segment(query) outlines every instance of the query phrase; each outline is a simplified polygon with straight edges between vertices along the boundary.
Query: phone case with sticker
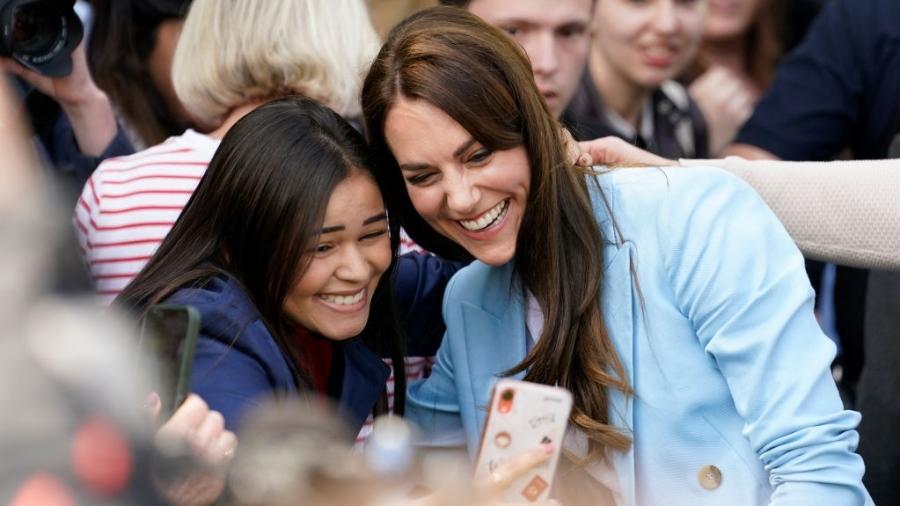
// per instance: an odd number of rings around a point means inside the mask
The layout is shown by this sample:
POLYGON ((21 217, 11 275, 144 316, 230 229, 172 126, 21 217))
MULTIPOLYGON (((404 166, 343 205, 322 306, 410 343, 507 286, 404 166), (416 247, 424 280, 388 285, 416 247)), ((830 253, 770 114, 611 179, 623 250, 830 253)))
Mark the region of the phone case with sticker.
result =
POLYGON ((517 479, 501 492, 504 502, 531 502, 544 501, 548 499, 559 458, 572 404, 572 395, 563 388, 503 378, 495 385, 486 419, 476 465, 476 476, 488 475, 504 462, 519 456, 543 443, 553 443, 554 453, 548 461, 517 479))

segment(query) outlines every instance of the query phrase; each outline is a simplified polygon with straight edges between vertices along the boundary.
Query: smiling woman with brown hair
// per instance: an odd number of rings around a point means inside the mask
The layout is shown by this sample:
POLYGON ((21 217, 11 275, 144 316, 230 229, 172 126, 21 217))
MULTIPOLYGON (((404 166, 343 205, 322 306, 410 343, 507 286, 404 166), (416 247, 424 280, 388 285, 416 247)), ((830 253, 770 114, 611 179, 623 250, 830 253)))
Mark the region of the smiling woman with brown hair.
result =
POLYGON ((525 54, 503 33, 458 8, 435 8, 413 16, 394 30, 374 63, 363 88, 363 110, 371 143, 382 158, 376 170, 386 183, 386 198, 399 206, 393 215, 418 243, 442 255, 470 255, 477 260, 454 277, 445 292, 444 313, 447 330, 432 376, 409 387, 406 414, 421 424, 433 444, 467 444, 470 452, 476 449, 492 383, 505 374, 565 387, 573 392, 572 429, 565 445, 589 476, 620 504, 704 504, 871 503, 861 481, 863 463, 854 452, 859 415, 843 409, 829 370, 835 347, 821 331, 812 312, 812 294, 799 251, 759 197, 735 178, 714 168, 652 168, 582 171, 567 163, 557 124, 539 96, 525 54))

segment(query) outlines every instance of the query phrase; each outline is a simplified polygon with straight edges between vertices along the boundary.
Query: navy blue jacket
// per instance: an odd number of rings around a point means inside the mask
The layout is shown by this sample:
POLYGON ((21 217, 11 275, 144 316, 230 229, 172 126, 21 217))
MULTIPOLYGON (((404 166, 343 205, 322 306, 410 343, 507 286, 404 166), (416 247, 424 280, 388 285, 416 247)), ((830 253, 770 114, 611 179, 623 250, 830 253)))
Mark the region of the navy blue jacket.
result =
MULTIPOLYGON (((236 429, 246 412, 272 396, 288 396, 298 393, 291 366, 262 320, 256 307, 236 279, 215 276, 201 287, 181 289, 167 299, 167 303, 192 305, 200 312, 202 319, 191 380, 191 391, 201 396, 211 408, 222 413, 228 429, 236 429)), ((443 333, 443 321, 440 314, 444 288, 450 278, 461 266, 429 255, 410 254, 400 258, 395 272, 394 285, 400 319, 408 337, 407 354, 434 355, 443 333)), ((389 367, 357 337, 336 343, 331 384, 337 386, 336 400, 345 419, 356 431, 360 428, 382 393, 390 373, 389 367)))
POLYGON ((900 0, 833 0, 827 4, 808 32, 802 43, 780 64, 774 81, 757 106, 753 115, 738 134, 736 142, 760 147, 785 160, 831 160, 849 145, 855 159, 885 158, 893 138, 900 130, 900 0))

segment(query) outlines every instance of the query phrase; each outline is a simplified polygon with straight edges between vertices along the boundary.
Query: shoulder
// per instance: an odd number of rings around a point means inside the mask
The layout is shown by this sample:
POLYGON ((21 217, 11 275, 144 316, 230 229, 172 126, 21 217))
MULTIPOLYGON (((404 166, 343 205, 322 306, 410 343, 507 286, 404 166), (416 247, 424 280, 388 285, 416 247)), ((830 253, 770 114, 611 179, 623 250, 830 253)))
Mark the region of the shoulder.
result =
POLYGON ((715 195, 717 201, 730 195, 742 195, 752 198, 757 196, 751 187, 736 176, 718 167, 693 166, 689 167, 676 166, 671 167, 609 168, 600 167, 596 169, 598 185, 589 182, 595 213, 602 221, 608 220, 610 212, 615 219, 623 221, 657 219, 663 210, 671 212, 687 212, 710 203, 710 199, 715 195))
POLYGON ((161 143, 130 155, 108 158, 101 163, 95 172, 94 176, 128 172, 148 167, 178 166, 176 165, 205 167, 209 162, 218 146, 220 141, 203 134, 189 130, 181 135, 172 137, 161 143))
POLYGON ((264 333, 268 340, 273 340, 263 325, 257 325, 262 322, 259 313, 249 296, 235 279, 222 276, 215 276, 192 287, 185 287, 177 291, 164 301, 169 304, 190 305, 197 309, 201 316, 201 332, 206 337, 234 344, 245 344, 251 347, 258 345, 259 335, 264 333))

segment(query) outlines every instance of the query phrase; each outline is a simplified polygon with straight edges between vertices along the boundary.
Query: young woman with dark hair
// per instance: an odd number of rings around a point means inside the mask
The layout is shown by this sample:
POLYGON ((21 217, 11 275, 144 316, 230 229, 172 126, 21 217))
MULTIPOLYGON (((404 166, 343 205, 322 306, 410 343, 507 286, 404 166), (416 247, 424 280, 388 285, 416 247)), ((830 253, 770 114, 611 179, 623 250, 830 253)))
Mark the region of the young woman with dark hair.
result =
POLYGON ((460 9, 439 7, 412 16, 394 30, 374 62, 363 88, 363 110, 371 144, 383 161, 376 168, 386 182, 386 199, 399 207, 393 215, 417 242, 435 253, 477 259, 453 278, 445 291, 444 316, 447 329, 432 376, 409 387, 406 415, 419 423, 435 444, 464 443, 476 450, 492 384, 504 374, 570 389, 575 401, 566 447, 591 480, 618 504, 704 504, 871 503, 861 481, 864 465, 856 453, 858 414, 844 410, 829 371, 835 347, 821 331, 812 313, 812 294, 799 251, 761 199, 736 178, 714 168, 648 168, 582 171, 568 163, 558 126, 535 87, 526 55, 506 35, 460 9))
MULTIPOLYGON (((391 371, 380 358, 392 359, 396 387, 403 391, 405 384, 402 337, 393 303, 395 290, 402 302, 399 312, 416 333, 416 347, 429 347, 417 325, 436 320, 443 285, 456 268, 419 254, 405 257, 395 275, 393 260, 399 228, 387 220, 387 209, 373 175, 373 161, 360 134, 334 112, 309 99, 293 97, 264 104, 231 127, 183 213, 148 264, 115 300, 118 305, 139 316, 156 303, 189 304, 201 311, 202 325, 191 381, 191 390, 224 416, 227 428, 235 427, 246 412, 265 397, 309 390, 338 399, 351 425, 361 426, 374 407, 380 412, 387 409, 385 384, 391 371)), ((403 413, 404 395, 396 396, 393 411, 403 413)))

